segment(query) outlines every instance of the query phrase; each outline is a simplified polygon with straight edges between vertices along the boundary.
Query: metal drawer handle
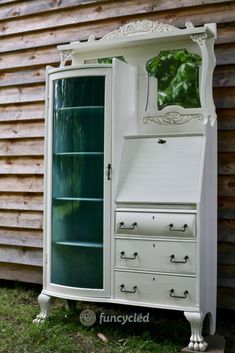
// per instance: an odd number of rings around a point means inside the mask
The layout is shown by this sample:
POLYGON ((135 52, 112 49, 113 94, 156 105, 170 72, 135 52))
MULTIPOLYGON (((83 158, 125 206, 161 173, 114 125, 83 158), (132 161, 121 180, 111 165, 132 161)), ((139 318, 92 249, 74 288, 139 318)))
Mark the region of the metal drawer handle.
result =
POLYGON ((120 285, 120 290, 121 292, 130 293, 136 293, 137 289, 137 286, 135 286, 134 285, 133 290, 127 290, 123 289, 125 288, 125 285, 123 284, 120 285))
POLYGON ((183 229, 174 229, 174 226, 172 222, 170 225, 169 223, 169 231, 184 232, 187 230, 188 226, 189 225, 185 224, 183 225, 183 229))
POLYGON ((136 228, 137 224, 137 222, 134 222, 130 227, 126 227, 124 226, 124 222, 120 222, 119 225, 119 229, 128 230, 134 230, 136 228))
POLYGON ((173 263, 187 263, 187 262, 189 258, 189 256, 187 255, 184 257, 184 261, 173 260, 175 259, 175 255, 173 253, 170 257, 170 262, 173 263))
POLYGON ((134 252, 133 257, 131 257, 125 256, 125 252, 123 251, 121 251, 120 255, 121 259, 134 260, 135 260, 138 254, 137 252, 134 252))
POLYGON ((173 294, 175 293, 174 289, 171 289, 170 292, 170 297, 178 298, 183 299, 187 298, 188 294, 188 290, 185 290, 184 292, 184 296, 180 296, 173 294))

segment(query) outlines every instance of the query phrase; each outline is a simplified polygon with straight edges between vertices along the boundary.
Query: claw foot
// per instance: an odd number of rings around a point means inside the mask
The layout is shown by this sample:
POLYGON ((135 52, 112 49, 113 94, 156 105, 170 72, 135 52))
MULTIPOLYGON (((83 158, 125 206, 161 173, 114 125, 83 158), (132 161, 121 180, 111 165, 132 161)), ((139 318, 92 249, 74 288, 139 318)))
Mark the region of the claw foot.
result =
POLYGON ((46 312, 42 311, 41 313, 40 311, 40 314, 36 316, 36 317, 33 321, 33 323, 40 323, 44 322, 48 315, 46 312))
POLYGON ((41 293, 38 298, 38 300, 41 310, 40 315, 39 313, 33 321, 33 323, 43 323, 48 316, 49 316, 51 305, 51 297, 46 295, 42 293, 41 293))
POLYGON ((208 345, 204 340, 202 334, 202 328, 203 324, 204 316, 201 312, 185 312, 184 314, 191 326, 191 333, 190 342, 188 346, 189 349, 193 351, 199 351, 203 352, 207 349, 208 345))
POLYGON ((207 349, 208 345, 204 340, 200 341, 201 340, 195 341, 190 339, 190 344, 189 342, 188 348, 193 351, 199 351, 203 352, 207 349))

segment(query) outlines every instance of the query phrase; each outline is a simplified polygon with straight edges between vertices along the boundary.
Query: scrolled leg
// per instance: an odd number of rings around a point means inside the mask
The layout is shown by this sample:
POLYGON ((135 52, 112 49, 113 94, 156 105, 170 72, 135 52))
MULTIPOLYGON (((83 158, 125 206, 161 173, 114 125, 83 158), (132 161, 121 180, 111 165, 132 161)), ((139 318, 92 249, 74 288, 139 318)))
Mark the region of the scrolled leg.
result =
POLYGON ((38 300, 40 307, 41 311, 36 317, 33 321, 35 323, 40 323, 44 322, 45 319, 49 316, 51 305, 51 297, 42 293, 41 293, 38 298, 38 300))
POLYGON ((189 322, 191 327, 191 334, 190 341, 188 347, 190 350, 195 351, 202 351, 202 352, 206 350, 208 345, 204 340, 203 336, 202 335, 202 328, 204 319, 204 315, 200 312, 184 312, 184 314, 186 318, 189 322))

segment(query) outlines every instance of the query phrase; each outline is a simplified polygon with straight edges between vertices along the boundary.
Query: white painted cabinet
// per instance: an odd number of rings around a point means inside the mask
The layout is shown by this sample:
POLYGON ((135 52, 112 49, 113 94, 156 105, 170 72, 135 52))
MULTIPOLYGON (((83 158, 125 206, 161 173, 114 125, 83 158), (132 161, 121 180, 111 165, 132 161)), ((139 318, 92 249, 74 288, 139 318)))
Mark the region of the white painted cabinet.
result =
POLYGON ((128 24, 96 41, 92 36, 86 43, 76 42, 60 47, 62 60, 60 69, 47 68, 47 100, 45 209, 44 238, 44 279, 43 290, 39 297, 41 312, 34 321, 41 322, 48 316, 51 296, 75 300, 119 303, 183 311, 192 328, 192 334, 189 345, 190 349, 203 351, 208 347, 201 334, 202 326, 205 315, 210 315, 210 332, 214 334, 216 317, 216 246, 217 242, 216 221, 217 216, 216 175, 216 118, 211 86, 214 63, 213 45, 216 35, 216 26, 211 24, 196 28, 189 22, 184 29, 147 21, 128 24), (72 60, 71 66, 64 66, 68 59, 72 60))

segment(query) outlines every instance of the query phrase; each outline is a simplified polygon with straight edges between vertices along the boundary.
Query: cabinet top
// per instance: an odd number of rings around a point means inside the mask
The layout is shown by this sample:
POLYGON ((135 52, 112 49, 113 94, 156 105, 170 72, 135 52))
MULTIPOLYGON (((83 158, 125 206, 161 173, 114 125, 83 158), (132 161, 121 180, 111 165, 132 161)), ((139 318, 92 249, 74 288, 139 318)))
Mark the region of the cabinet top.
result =
POLYGON ((201 36, 204 34, 208 38, 216 37, 216 26, 214 23, 206 24, 200 27, 196 27, 190 22, 186 22, 186 28, 180 29, 172 25, 155 22, 147 20, 142 20, 144 21, 131 22, 105 35, 101 38, 97 40, 96 36, 93 34, 84 42, 76 41, 66 45, 62 45, 58 46, 58 50, 62 51, 67 50, 72 50, 80 54, 109 49, 143 46, 152 44, 156 41, 160 43, 174 42, 176 40, 183 41, 188 39, 192 36, 201 36))
MULTIPOLYGON (((189 120, 199 121, 200 128, 209 121, 213 125, 216 119, 216 115, 212 92, 212 78, 215 65, 214 44, 216 37, 216 23, 210 23, 196 28, 191 22, 187 22, 184 28, 179 29, 172 25, 155 22, 147 20, 131 22, 105 35, 99 39, 92 35, 84 42, 71 42, 70 44, 58 46, 61 56, 61 66, 63 67, 68 60, 72 60, 72 66, 77 67, 81 65, 113 63, 112 59, 117 58, 136 68, 139 81, 141 85, 145 85, 148 96, 145 111, 140 113, 144 118, 145 130, 152 130, 152 125, 156 123, 162 125, 166 124, 181 125, 189 120)), ((143 110, 143 103, 139 110, 143 110)))

